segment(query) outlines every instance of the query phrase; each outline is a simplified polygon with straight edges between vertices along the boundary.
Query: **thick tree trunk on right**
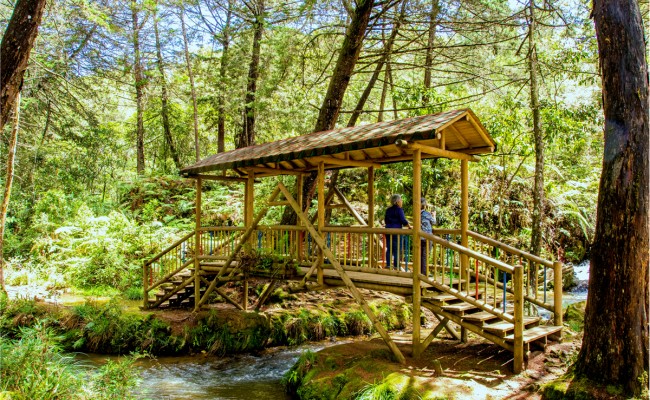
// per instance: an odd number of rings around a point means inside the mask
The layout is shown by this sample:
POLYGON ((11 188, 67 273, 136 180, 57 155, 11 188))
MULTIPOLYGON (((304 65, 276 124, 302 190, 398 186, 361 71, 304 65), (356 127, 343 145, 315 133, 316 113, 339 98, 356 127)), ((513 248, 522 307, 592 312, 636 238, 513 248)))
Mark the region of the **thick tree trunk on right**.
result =
POLYGON ((648 91, 648 70, 646 59, 643 27, 639 3, 635 0, 594 0, 593 12, 599 49, 605 123, 603 167, 599 190, 595 238, 592 251, 583 343, 576 366, 576 371, 600 383, 622 385, 630 395, 639 395, 642 389, 640 379, 648 369, 649 357, 648 313, 649 309, 648 281, 649 265, 650 171, 648 158, 650 150, 648 91))
MULTIPOLYGON (((344 95, 360 53, 372 9, 374 4, 374 0, 360 0, 352 15, 352 19, 347 29, 345 38, 325 97, 323 101, 315 127, 314 132, 329 130, 334 128, 340 111, 344 95)), ((302 195, 304 208, 308 209, 315 190, 316 174, 312 173, 305 178, 302 195)), ((281 225, 295 225, 298 217, 290 207, 285 207, 281 221, 281 225)))
POLYGON ((131 5, 133 31, 132 36, 134 55, 134 62, 133 69, 136 94, 137 119, 136 126, 136 147, 137 153, 136 164, 136 168, 138 175, 144 174, 145 165, 144 148, 144 126, 143 122, 144 102, 144 97, 143 88, 145 84, 141 62, 140 45, 140 38, 139 36, 140 28, 138 12, 138 5, 136 0, 132 0, 131 5))
POLYGON ((24 73, 27 67, 30 53, 35 41, 46 3, 46 0, 16 0, 13 13, 0 44, 0 133, 10 116, 14 103, 21 89, 24 73))
POLYGON ((535 153, 535 165, 533 199, 532 228, 531 241, 531 253, 535 255, 539 255, 541 251, 543 232, 544 200, 545 196, 544 189, 544 152, 545 148, 541 122, 539 98, 538 77, 538 64, 535 39, 536 22, 535 15, 535 4, 534 0, 530 0, 529 11, 530 9, 530 16, 528 36, 529 42, 529 52, 528 56, 530 81, 530 103, 533 120, 533 130, 535 153))

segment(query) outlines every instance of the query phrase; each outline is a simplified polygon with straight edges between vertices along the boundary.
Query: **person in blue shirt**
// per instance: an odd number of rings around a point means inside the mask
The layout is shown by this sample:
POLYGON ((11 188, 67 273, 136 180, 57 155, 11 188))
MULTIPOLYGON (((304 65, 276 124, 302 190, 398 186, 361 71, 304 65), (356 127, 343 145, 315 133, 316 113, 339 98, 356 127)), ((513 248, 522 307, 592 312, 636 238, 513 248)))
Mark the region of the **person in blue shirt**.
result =
MULTIPOLYGON (((421 230, 427 233, 432 234, 433 226, 436 225, 436 215, 435 211, 431 214, 427 209, 427 203, 425 198, 421 196, 421 230)), ((420 255, 421 259, 421 274, 427 276, 427 263, 430 244, 426 239, 422 238, 421 239, 420 255)))
MULTIPOLYGON (((406 219, 402 208, 403 202, 401 195, 397 194, 393 194, 390 199, 392 205, 385 211, 385 228, 398 228, 400 229, 404 226, 411 228, 410 224, 406 219)), ((398 260, 400 251, 399 244, 399 235, 386 235, 386 268, 391 268, 391 257, 392 259, 392 269, 399 269, 398 260)))

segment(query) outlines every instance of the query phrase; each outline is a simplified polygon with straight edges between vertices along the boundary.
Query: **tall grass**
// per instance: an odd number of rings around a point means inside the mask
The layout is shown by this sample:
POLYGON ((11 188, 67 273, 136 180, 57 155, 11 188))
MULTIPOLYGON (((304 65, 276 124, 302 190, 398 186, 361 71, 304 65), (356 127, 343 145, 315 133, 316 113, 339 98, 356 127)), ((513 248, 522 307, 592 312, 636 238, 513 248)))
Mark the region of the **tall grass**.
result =
POLYGON ((73 356, 62 354, 53 331, 38 325, 33 328, 22 328, 20 340, 12 340, 0 335, 0 391, 4 398, 31 399, 128 399, 133 398, 130 393, 137 383, 137 376, 132 370, 133 359, 128 357, 118 362, 112 362, 106 365, 93 374, 87 369, 75 362, 73 356))

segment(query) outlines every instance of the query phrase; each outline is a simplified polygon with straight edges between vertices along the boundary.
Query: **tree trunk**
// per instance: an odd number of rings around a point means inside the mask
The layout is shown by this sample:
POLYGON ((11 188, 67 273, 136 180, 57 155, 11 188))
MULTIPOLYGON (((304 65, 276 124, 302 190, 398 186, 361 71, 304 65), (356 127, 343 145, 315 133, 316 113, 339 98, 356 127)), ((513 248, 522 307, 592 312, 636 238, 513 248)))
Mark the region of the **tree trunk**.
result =
POLYGON ((218 128, 218 153, 225 152, 225 93, 227 69, 229 58, 230 30, 230 26, 232 18, 232 4, 229 0, 225 25, 223 31, 222 50, 222 54, 220 62, 220 68, 219 77, 221 84, 218 99, 218 118, 217 122, 218 128))
POLYGON ((576 365, 576 371, 600 383, 622 385, 630 395, 639 395, 643 387, 641 379, 649 364, 649 352, 648 317, 650 300, 648 296, 650 177, 648 157, 650 149, 648 90, 648 70, 646 59, 643 27, 639 4, 636 0, 594 0, 593 12, 599 48, 600 67, 602 74, 603 100, 605 121, 603 167, 598 196, 596 228, 591 260, 590 275, 583 344, 576 365))
POLYGON ((144 174, 145 164, 144 147, 143 103, 144 99, 143 88, 145 83, 142 68, 140 50, 140 40, 139 35, 140 27, 138 19, 138 9, 137 0, 132 0, 131 5, 133 32, 134 66, 133 66, 136 96, 137 115, 136 134, 137 162, 136 168, 138 175, 144 174))
POLYGON ((428 37, 425 60, 424 82, 425 94, 422 100, 425 105, 429 99, 426 91, 431 88, 431 70, 433 63, 433 49, 437 25, 437 20, 439 12, 439 0, 432 0, 432 7, 430 13, 428 37))
MULTIPOLYGON (((360 0, 357 5, 347 29, 345 38, 330 81, 326 95, 323 101, 315 127, 314 132, 329 130, 334 128, 339 114, 344 95, 360 53, 374 0, 360 0)), ((312 173, 305 178, 302 195, 304 208, 308 209, 315 190, 316 174, 312 173)), ((290 207, 285 207, 281 224, 286 225, 296 225, 297 216, 290 207)))
POLYGON ((24 73, 27 67, 30 53, 35 41, 46 3, 46 0, 16 0, 14 10, 0 44, 0 133, 8 120, 12 109, 22 85, 24 73))
POLYGON ((378 78, 385 63, 389 58, 392 52, 392 48, 396 37, 398 33, 403 20, 406 7, 406 1, 403 1, 399 16, 397 18, 390 36, 384 44, 384 47, 382 55, 380 59, 377 63, 376 67, 364 91, 359 99, 357 104, 348 122, 348 127, 355 126, 358 118, 362 112, 365 104, 378 78))
POLYGON ((20 91, 16 96, 14 102, 15 105, 14 110, 13 123, 8 148, 7 164, 5 186, 3 198, 0 207, 0 291, 6 294, 6 288, 4 278, 4 264, 5 266, 3 247, 7 213, 11 192, 13 182, 15 157, 17 144, 17 138, 19 127, 20 105, 20 91))
POLYGON ((543 232, 544 198, 545 198, 544 187, 544 141, 541 123, 539 99, 538 76, 538 65, 535 38, 536 23, 535 16, 535 4, 534 0, 530 0, 529 11, 530 9, 530 16, 528 36, 529 42, 529 52, 528 56, 530 80, 530 93, 531 98, 530 102, 533 119, 533 132, 535 148, 535 167, 533 197, 532 231, 531 238, 531 253, 535 255, 539 255, 541 251, 543 232))
POLYGON ((179 171, 182 167, 178 153, 174 145, 169 122, 169 116, 168 97, 167 86, 163 62, 158 26, 157 15, 154 13, 154 29, 156 45, 157 63, 161 81, 161 110, 164 136, 171 155, 175 165, 179 171))
POLYGON ((238 148, 247 147, 255 144, 255 131, 256 95, 257 83, 259 76, 259 67, 261 43, 264 27, 264 5, 263 0, 258 0, 251 6, 255 11, 253 17, 253 39, 251 59, 249 69, 243 119, 243 123, 241 135, 238 138, 236 146, 238 148))
POLYGON ((181 24, 184 46, 184 53, 187 71, 190 83, 191 94, 193 110, 193 120, 194 138, 195 158, 196 162, 200 160, 199 134, 198 127, 198 113, 194 77, 189 50, 189 43, 188 43, 186 27, 184 16, 184 4, 181 2, 180 9, 180 14, 181 24))

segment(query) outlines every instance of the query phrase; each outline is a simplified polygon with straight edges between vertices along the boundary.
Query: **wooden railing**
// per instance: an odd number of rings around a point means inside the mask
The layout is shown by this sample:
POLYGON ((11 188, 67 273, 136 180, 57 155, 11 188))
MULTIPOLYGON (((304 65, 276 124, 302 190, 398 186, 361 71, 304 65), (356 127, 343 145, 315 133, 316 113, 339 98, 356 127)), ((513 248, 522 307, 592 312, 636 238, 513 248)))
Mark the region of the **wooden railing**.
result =
POLYGON ((195 246, 195 232, 192 231, 178 240, 151 259, 146 261, 143 266, 143 287, 144 309, 148 308, 148 304, 149 292, 168 280, 170 278, 192 264, 194 260, 195 246))
MULTIPOLYGON (((474 232, 468 231, 469 247, 461 247, 461 231, 453 229, 436 229, 433 235, 420 232, 425 252, 426 275, 421 275, 425 282, 435 282, 441 290, 456 294, 480 304, 485 311, 497 313, 506 320, 514 320, 507 304, 511 304, 518 285, 522 285, 523 301, 537 305, 554 313, 556 326, 561 324, 561 262, 553 263, 474 232), (554 302, 548 302, 546 273, 549 268, 555 269, 555 281, 554 302), (516 266, 521 266, 523 277, 520 283, 513 278, 516 266)), ((369 268, 382 270, 389 265, 394 269, 392 241, 390 237, 395 237, 398 244, 395 250, 399 271, 412 272, 414 257, 421 257, 413 253, 413 230, 342 226, 328 226, 323 229, 323 237, 327 245, 344 268, 362 269, 369 268)), ((277 257, 294 259, 300 262, 313 260, 316 255, 315 242, 303 226, 259 226, 248 240, 248 247, 277 257)), ((192 265, 195 249, 195 236, 192 231, 143 265, 145 302, 149 292, 178 272, 192 265)), ((200 260, 227 260, 238 243, 246 227, 203 227, 200 232, 200 245, 197 254, 200 260)), ((528 314, 532 313, 532 308, 527 307, 528 314)))
POLYGON ((524 273, 525 284, 524 289, 524 297, 526 301, 554 313, 555 325, 561 325, 562 311, 561 307, 562 299, 562 263, 558 261, 552 262, 472 231, 468 231, 469 248, 485 254, 489 254, 494 258, 510 265, 522 265, 524 273), (549 270, 553 270, 553 297, 549 296, 548 278, 549 270))

